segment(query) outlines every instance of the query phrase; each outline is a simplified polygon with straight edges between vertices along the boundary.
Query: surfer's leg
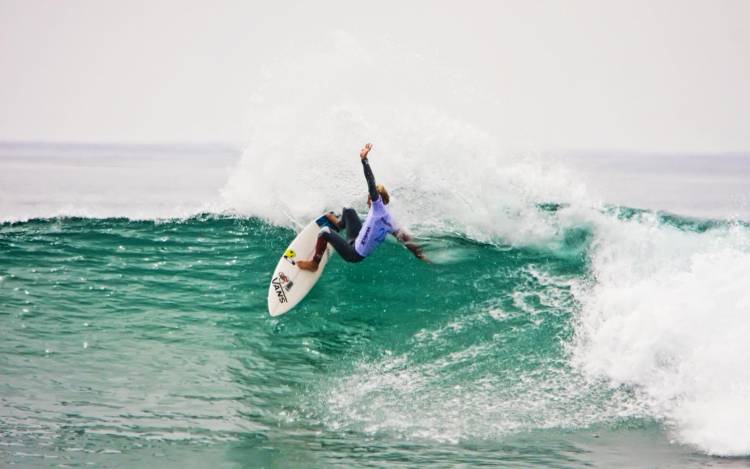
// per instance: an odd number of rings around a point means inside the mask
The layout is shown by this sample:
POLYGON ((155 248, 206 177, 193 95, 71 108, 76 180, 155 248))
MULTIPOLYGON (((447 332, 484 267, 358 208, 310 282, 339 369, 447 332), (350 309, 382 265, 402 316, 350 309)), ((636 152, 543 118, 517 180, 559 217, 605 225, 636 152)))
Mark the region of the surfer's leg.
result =
POLYGON ((344 208, 342 211, 342 218, 343 224, 346 228, 347 234, 347 241, 351 242, 357 237, 362 226, 362 223, 358 215, 354 209, 350 208, 344 208))
POLYGON ((336 233, 327 228, 322 228, 317 241, 313 258, 308 261, 303 260, 297 261, 297 265, 300 269, 310 271, 316 271, 323 254, 325 252, 326 246, 330 243, 339 255, 347 262, 359 262, 364 258, 357 253, 353 246, 336 233))
POLYGON ((321 232, 319 239, 324 239, 331 244, 338 254, 347 262, 359 262, 364 258, 357 253, 353 245, 345 240, 335 232, 331 232, 325 233, 321 232))

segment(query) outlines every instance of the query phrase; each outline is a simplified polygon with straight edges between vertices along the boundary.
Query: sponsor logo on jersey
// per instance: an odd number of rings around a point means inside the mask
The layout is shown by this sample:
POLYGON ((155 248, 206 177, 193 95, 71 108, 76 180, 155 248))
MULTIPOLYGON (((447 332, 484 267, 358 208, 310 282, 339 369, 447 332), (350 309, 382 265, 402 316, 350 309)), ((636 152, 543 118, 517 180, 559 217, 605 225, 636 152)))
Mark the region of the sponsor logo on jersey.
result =
POLYGON ((365 245, 366 243, 371 230, 371 226, 368 226, 360 241, 360 245, 365 245))

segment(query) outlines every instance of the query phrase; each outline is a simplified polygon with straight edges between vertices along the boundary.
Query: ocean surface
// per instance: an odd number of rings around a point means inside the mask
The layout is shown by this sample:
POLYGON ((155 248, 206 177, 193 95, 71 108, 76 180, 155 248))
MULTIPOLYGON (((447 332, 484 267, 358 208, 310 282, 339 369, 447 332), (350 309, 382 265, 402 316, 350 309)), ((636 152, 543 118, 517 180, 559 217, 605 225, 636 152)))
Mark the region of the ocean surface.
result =
POLYGON ((145 146, 8 143, 0 144, 0 466, 7 467, 432 467, 750 467, 750 288, 750 231, 746 201, 750 160, 742 155, 664 156, 597 154, 553 158, 485 153, 455 136, 417 148, 394 141, 376 145, 371 160, 376 177, 390 188, 395 216, 420 240, 433 264, 421 263, 396 243, 388 242, 362 264, 348 264, 333 256, 322 278, 303 303, 286 315, 271 319, 265 306, 270 273, 298 227, 323 210, 351 205, 365 213, 365 185, 353 140, 346 151, 313 146, 282 159, 272 145, 241 150, 225 146, 145 146))

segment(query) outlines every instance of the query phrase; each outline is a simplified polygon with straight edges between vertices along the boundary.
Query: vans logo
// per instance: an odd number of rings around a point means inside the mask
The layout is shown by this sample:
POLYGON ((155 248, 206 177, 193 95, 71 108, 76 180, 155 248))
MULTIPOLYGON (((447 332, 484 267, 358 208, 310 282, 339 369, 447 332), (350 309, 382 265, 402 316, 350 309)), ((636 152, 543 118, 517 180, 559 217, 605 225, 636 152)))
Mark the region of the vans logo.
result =
MULTIPOLYGON (((272 280, 272 284, 277 296, 280 303, 286 303, 287 299, 284 288, 283 288, 281 279, 278 277, 274 277, 272 280)), ((283 278, 286 278, 285 274, 283 278)), ((287 280, 288 282, 288 277, 287 280)))

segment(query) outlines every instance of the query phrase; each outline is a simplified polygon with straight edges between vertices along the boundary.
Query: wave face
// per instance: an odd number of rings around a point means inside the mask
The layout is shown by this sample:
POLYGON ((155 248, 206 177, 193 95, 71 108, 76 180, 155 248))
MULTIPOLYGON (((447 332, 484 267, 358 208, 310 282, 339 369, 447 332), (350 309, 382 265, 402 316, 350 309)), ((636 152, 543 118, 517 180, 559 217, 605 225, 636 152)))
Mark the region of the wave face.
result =
MULTIPOLYGON (((2 353, 4 357, 2 434, 13 448, 8 461, 26 463, 52 453, 103 464, 108 453, 136 454, 144 444, 221 446, 259 456, 270 443, 285 450, 277 463, 292 463, 311 450, 320 464, 346 462, 424 461, 425 451, 449 452, 468 445, 475 461, 508 460, 532 439, 545 453, 521 458, 520 464, 550 464, 564 460, 574 465, 606 462, 589 435, 636 430, 645 436, 662 427, 668 439, 712 455, 747 455, 747 374, 742 366, 747 349, 745 312, 750 299, 744 285, 750 264, 748 227, 736 223, 704 222, 625 209, 592 211, 586 223, 570 223, 569 208, 543 206, 537 216, 556 222, 552 238, 528 244, 478 241, 464 235, 431 232, 426 242, 436 264, 423 265, 394 243, 388 243, 362 265, 333 261, 320 284, 294 312, 274 320, 264 311, 268 274, 294 231, 252 218, 209 215, 174 221, 67 218, 1 224, 0 229, 2 353), (373 453, 352 457, 350 451, 370 441, 373 453), (568 446, 589 451, 570 459, 568 446)), ((458 454, 434 460, 460 462, 458 454)))

